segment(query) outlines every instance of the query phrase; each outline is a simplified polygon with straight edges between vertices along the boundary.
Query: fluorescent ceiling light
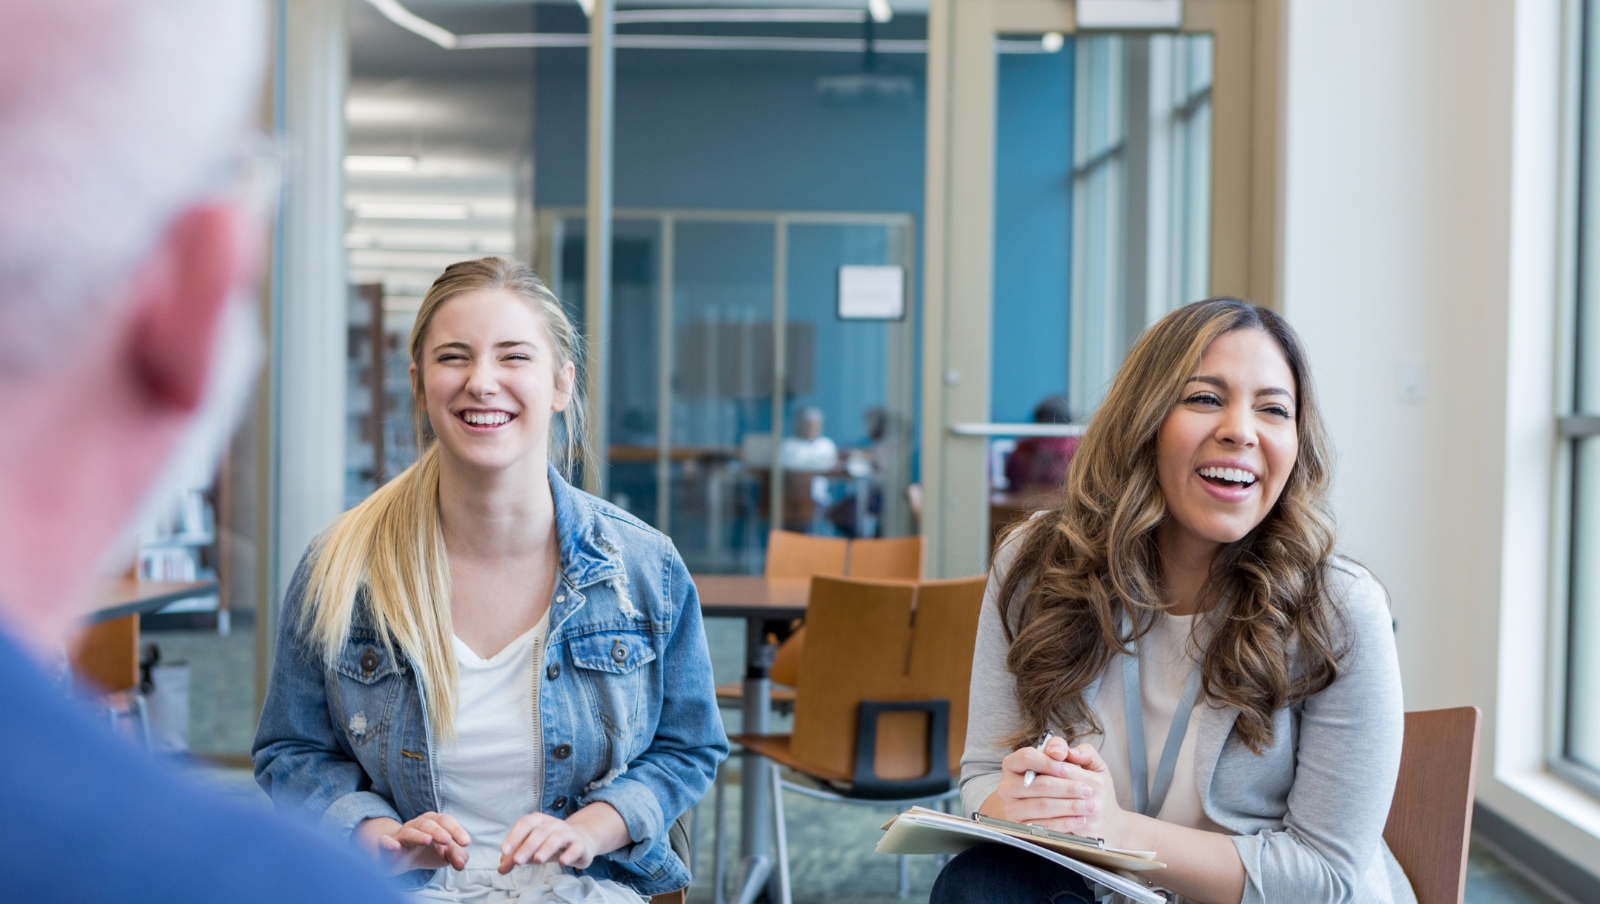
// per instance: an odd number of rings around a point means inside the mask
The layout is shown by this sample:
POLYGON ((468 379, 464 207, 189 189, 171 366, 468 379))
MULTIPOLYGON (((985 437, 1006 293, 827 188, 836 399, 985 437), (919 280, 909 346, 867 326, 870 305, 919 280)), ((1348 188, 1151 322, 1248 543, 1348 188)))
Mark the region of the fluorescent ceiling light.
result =
POLYGON ((416 170, 418 161, 415 157, 403 156, 351 155, 344 157, 344 169, 351 172, 410 172, 416 170))
POLYGON ((1064 47, 1065 39, 1064 35, 1059 32, 1050 32, 1043 35, 1041 39, 1041 45, 1043 50, 1047 53, 1055 53, 1059 51, 1064 47))
POLYGON ((646 9, 617 11, 614 20, 617 24, 662 23, 837 23, 851 24, 863 22, 867 14, 859 10, 843 9, 761 9, 646 9))
POLYGON ((1077 0, 1075 7, 1076 22, 1080 29, 1175 29, 1182 26, 1182 0, 1077 0))
MULTIPOLYGON (((868 43, 860 38, 823 38, 711 35, 616 34, 614 41, 616 49, 768 51, 863 53, 868 43)), ((590 43, 587 33, 493 33, 457 35, 406 10, 398 0, 366 0, 391 21, 449 50, 542 48, 586 48, 590 43)), ((835 10, 718 9, 712 10, 631 10, 618 13, 615 22, 861 22, 866 18, 860 10, 835 10), (673 13, 677 18, 649 18, 664 13, 673 13)), ((926 54, 926 40, 889 39, 873 41, 872 50, 885 54, 926 54)), ((1024 54, 1045 52, 1038 40, 1000 40, 995 40, 995 52, 1024 54)), ((868 0, 870 8, 882 4, 885 22, 893 12, 886 0, 868 0)), ((1119 0, 1119 2, 1165 3, 1169 0, 1119 0)))
POLYGON ((396 202, 364 202, 356 205, 355 212, 358 218, 373 219, 465 220, 471 215, 471 209, 465 204, 414 203, 396 202))
POLYGON ((873 21, 877 23, 886 23, 892 19, 893 13, 888 0, 868 0, 868 7, 869 13, 873 21))

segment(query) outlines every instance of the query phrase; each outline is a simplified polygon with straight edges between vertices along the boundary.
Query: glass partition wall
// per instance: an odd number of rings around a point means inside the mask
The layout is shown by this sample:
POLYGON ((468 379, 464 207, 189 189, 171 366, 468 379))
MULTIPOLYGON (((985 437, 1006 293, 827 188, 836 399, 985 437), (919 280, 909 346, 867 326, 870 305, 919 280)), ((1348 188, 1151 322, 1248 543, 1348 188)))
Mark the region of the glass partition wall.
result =
POLYGON ((1211 145, 1211 35, 1101 34, 1078 36, 1053 55, 998 56, 992 381, 993 419, 1000 422, 1026 421, 1037 402, 1049 395, 1065 395, 1077 422, 1093 414, 1128 349, 1148 325, 1174 308, 1208 295, 1211 145))
MULTIPOLYGON (((609 379, 608 448, 590 460, 606 469, 610 499, 672 537, 693 572, 758 573, 763 567, 767 532, 774 527, 835 536, 893 536, 912 532, 905 491, 910 471, 911 384, 914 325, 909 312, 912 223, 910 215, 882 214, 663 210, 617 210, 614 221, 610 342, 603 363, 609 379), (841 317, 841 270, 846 267, 898 268, 901 285, 897 318, 858 319, 841 317)), ((577 209, 540 210, 536 261, 577 319, 583 296, 584 219, 577 209)))
POLYGON ((1271 306, 1276 283, 1276 84, 1271 77, 1279 48, 1268 38, 1274 8, 1242 0, 1186 0, 1160 23, 1129 5, 1097 10, 1091 28, 1070 3, 1021 4, 1002 0, 934 0, 928 29, 950 39, 930 43, 928 60, 929 156, 924 228, 927 236, 919 477, 925 500, 921 520, 932 574, 953 577, 986 569, 998 528, 1059 490, 1072 449, 1135 340, 1149 324, 1180 305, 1213 295, 1233 295, 1271 306), (1033 463, 1012 470, 1028 479, 1007 476, 1007 461, 1033 463))

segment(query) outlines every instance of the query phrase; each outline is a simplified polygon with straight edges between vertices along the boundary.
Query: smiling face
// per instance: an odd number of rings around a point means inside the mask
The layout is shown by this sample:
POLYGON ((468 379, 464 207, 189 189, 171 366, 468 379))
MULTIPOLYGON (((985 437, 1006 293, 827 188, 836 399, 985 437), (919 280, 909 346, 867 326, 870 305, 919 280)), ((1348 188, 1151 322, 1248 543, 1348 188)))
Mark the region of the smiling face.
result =
POLYGON ((1240 540, 1265 519, 1277 501, 1298 457, 1297 387, 1291 370, 1277 342, 1263 330, 1246 328, 1226 333, 1213 340, 1181 391, 1180 400, 1166 418, 1156 438, 1158 479, 1170 517, 1163 527, 1170 538, 1185 544, 1222 545, 1240 540))
POLYGON ((444 453, 472 468, 499 471, 520 463, 542 468, 547 456, 552 417, 570 404, 574 382, 574 364, 557 360, 547 326, 528 302, 505 289, 479 289, 463 293, 443 303, 435 313, 422 342, 422 353, 412 367, 412 381, 444 453))

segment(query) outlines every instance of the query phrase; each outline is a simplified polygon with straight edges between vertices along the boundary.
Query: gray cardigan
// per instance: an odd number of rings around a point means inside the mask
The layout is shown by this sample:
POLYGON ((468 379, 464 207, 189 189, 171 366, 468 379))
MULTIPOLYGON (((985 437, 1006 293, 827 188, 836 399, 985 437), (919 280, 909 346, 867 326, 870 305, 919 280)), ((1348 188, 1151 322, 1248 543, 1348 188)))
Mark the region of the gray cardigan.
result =
MULTIPOLYGON (((1326 690, 1275 714, 1273 743, 1259 757, 1249 751, 1232 731, 1237 709, 1202 703, 1194 718, 1196 783, 1206 815, 1231 834, 1248 876, 1242 904, 1293 902, 1371 902, 1375 904, 1416 904, 1412 888, 1382 838, 1399 766, 1403 726, 1400 676, 1386 591, 1370 573, 1346 559, 1335 559, 1328 564, 1328 587, 1350 630, 1352 646, 1336 681, 1326 690)), ((1014 680, 1006 665, 1007 645, 998 610, 998 589, 1015 550, 1015 540, 1000 550, 986 593, 975 649, 967 739, 962 761, 961 790, 965 812, 975 812, 1000 786, 1002 760, 1010 751, 996 744, 1020 724, 1014 680)), ((1099 681, 1086 692, 1093 701, 1099 681)))

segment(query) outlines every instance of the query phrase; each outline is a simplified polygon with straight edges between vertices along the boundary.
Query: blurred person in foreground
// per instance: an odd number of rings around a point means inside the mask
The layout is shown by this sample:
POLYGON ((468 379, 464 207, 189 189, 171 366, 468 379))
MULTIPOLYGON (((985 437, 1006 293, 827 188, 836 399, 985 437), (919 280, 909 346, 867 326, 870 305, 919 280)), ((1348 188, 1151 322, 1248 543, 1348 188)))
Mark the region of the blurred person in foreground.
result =
POLYGON ((1 896, 7 900, 145 902, 392 901, 392 894, 366 866, 305 830, 203 791, 113 735, 49 673, 60 670, 65 641, 83 617, 98 574, 131 557, 139 526, 166 508, 178 476, 197 463, 213 464, 249 391, 261 352, 249 297, 260 265, 263 224, 248 210, 249 142, 267 36, 264 5, 246 0, 75 0, 67 4, 0 0, 0 357, 0 699, 0 797, 25 827, 1 896))

